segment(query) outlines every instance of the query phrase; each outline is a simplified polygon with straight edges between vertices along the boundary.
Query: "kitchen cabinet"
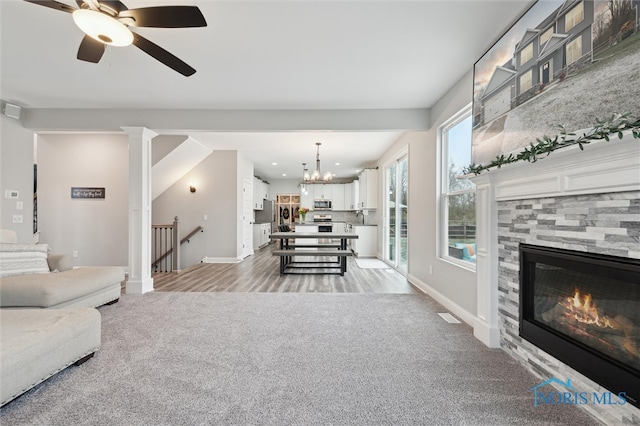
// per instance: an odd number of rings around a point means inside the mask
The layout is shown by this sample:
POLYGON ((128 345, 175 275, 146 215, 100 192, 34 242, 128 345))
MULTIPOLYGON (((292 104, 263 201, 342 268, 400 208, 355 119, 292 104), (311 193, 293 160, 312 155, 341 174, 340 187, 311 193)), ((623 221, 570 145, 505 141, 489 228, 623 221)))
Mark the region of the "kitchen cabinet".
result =
POLYGON ((344 196, 345 210, 358 210, 359 190, 359 182, 360 181, 356 180, 351 183, 344 185, 344 196))
POLYGON ((256 177, 254 177, 253 184, 253 210, 263 210, 264 206, 263 203, 264 199, 268 199, 269 195, 268 194, 268 183, 264 182, 256 177))
POLYGON ((377 247, 377 225, 349 225, 354 233, 358 235, 358 239, 349 240, 349 247, 357 257, 376 257, 377 247))
POLYGON ((269 244, 270 240, 271 228, 271 223, 264 223, 262 224, 253 224, 253 246, 254 250, 258 249, 269 244))
POLYGON ((327 184, 316 184, 312 185, 313 189, 314 199, 324 199, 331 200, 332 198, 332 187, 335 185, 327 184))
POLYGON ((377 209, 378 203, 378 169, 366 169, 359 176, 359 198, 358 209, 377 209))
POLYGON ((348 210, 348 209, 345 203, 345 186, 347 185, 341 184, 333 184, 329 186, 331 186, 332 200, 332 209, 334 210, 341 211, 348 210))

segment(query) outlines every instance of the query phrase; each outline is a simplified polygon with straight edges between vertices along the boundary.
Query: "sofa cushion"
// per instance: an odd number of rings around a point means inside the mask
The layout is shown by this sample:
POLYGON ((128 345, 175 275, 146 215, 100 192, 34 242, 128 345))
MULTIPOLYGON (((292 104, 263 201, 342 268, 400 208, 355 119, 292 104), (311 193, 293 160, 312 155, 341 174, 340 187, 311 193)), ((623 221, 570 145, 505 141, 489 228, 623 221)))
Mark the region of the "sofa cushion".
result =
POLYGON ((0 300, 2 307, 36 307, 45 308, 53 306, 98 292, 117 283, 118 285, 125 277, 122 269, 118 267, 85 267, 57 273, 22 275, 3 278, 0 283, 0 300))
POLYGON ((21 244, 0 244, 0 277, 5 277, 26 274, 41 274, 49 272, 49 267, 47 261, 48 244, 29 245, 21 244))

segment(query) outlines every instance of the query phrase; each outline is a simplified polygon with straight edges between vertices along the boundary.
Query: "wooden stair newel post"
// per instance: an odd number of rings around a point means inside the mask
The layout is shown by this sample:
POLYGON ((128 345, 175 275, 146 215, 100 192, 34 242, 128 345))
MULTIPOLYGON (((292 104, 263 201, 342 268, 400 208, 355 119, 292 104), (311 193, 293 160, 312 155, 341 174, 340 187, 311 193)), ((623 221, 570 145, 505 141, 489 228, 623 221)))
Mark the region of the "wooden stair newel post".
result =
POLYGON ((180 250, 181 242, 179 236, 179 219, 177 215, 174 219, 172 231, 173 235, 172 236, 172 272, 181 272, 180 261, 180 250))
POLYGON ((151 275, 151 187, 152 183, 151 174, 151 141, 157 134, 149 129, 142 127, 122 127, 129 137, 129 243, 128 247, 129 267, 128 280, 126 286, 126 293, 140 294, 153 291, 153 279, 151 275))

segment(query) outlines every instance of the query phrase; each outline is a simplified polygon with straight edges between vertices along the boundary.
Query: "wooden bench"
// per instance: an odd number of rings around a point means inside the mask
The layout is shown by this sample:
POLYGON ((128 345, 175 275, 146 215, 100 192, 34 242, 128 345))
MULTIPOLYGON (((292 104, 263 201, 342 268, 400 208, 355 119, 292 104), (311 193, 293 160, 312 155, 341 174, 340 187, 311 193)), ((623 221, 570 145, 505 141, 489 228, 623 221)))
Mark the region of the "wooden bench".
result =
POLYGON ((286 244, 285 242, 285 247, 290 248, 288 249, 299 248, 325 248, 340 249, 341 247, 340 243, 336 244, 308 244, 310 245, 304 244, 286 244))
POLYGON ((346 257, 353 255, 352 251, 348 250, 335 249, 331 250, 305 250, 289 249, 287 250, 274 250, 272 254, 280 257, 280 274, 314 274, 313 272, 293 272, 292 269, 338 269, 340 272, 316 272, 315 274, 339 274, 343 277, 346 270, 346 257), (337 257, 338 261, 293 261, 292 257, 337 257), (334 266, 327 266, 324 264, 331 264, 334 266))

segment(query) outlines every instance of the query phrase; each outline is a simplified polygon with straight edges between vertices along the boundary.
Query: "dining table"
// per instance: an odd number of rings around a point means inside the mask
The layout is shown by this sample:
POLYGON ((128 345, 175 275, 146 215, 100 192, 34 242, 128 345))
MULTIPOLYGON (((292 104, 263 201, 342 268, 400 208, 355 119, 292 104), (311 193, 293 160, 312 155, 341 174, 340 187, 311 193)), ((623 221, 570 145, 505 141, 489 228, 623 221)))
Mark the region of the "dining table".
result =
MULTIPOLYGON (((292 257, 299 256, 336 256, 339 260, 331 263, 337 263, 342 276, 347 270, 347 257, 353 254, 347 247, 348 240, 358 238, 358 234, 345 232, 300 232, 288 231, 286 232, 275 232, 269 235, 273 240, 280 240, 279 245, 280 250, 274 251, 274 255, 281 256, 280 269, 281 274, 287 273, 287 269, 292 266, 298 266, 301 264, 320 263, 330 263, 321 261, 313 262, 294 262, 292 257), (339 244, 334 244, 318 243, 319 240, 328 240, 326 239, 339 240, 339 244), (291 242, 295 239, 295 243, 291 242)), ((308 268, 331 269, 321 266, 305 266, 308 268)))

